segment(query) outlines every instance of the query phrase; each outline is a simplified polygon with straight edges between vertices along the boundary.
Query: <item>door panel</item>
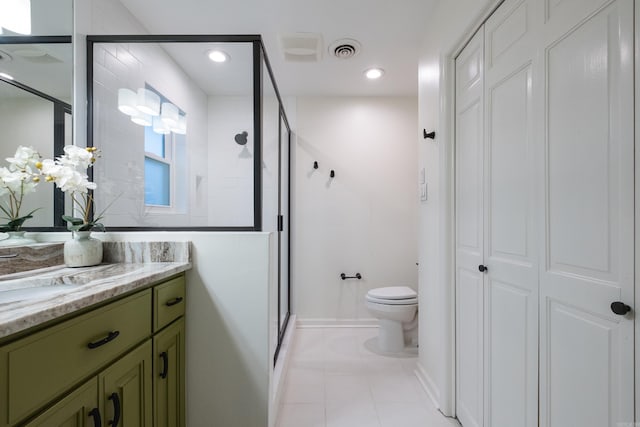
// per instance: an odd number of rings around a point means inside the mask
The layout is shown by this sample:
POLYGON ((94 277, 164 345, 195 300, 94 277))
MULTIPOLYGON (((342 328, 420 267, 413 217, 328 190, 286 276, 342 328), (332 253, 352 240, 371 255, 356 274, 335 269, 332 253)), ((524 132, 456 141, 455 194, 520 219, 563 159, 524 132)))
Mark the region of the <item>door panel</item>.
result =
POLYGON ((483 308, 483 278, 477 267, 483 262, 482 245, 483 141, 483 30, 480 30, 474 37, 456 60, 456 244, 456 333, 457 347, 456 370, 456 396, 457 415, 461 423, 466 427, 481 426, 483 421, 483 308))
POLYGON ((94 415, 93 411, 97 411, 97 381, 95 377, 74 391, 36 418, 23 426, 25 427, 92 427, 96 425, 94 416, 99 418, 99 414, 94 415))
POLYGON ((186 417, 184 404, 185 390, 185 324, 184 318, 177 321, 159 333, 153 338, 154 356, 155 363, 154 370, 154 427, 184 427, 186 417))
POLYGON ((610 1, 611 0, 545 0, 545 22, 548 24, 563 26, 570 25, 572 26, 610 1))
POLYGON ((151 338, 147 341, 99 374, 99 401, 104 424, 109 425, 118 417, 122 426, 150 427, 153 425, 152 416, 152 366, 151 362, 152 350, 151 338))
POLYGON ((587 13, 593 2, 564 1, 576 7, 573 12, 557 9, 565 22, 552 17, 543 28, 544 73, 547 89, 543 110, 545 121, 544 191, 540 204, 545 207, 543 234, 545 238, 544 265, 541 271, 541 349, 540 402, 541 426, 612 426, 633 422, 633 321, 631 316, 618 316, 611 311, 610 304, 618 300, 633 307, 634 252, 633 231, 634 164, 633 123, 633 0, 617 0, 581 22, 577 18, 587 13))
POLYGON ((507 0, 485 23, 486 40, 485 101, 486 120, 485 155, 484 244, 485 262, 488 268, 485 278, 485 426, 498 427, 537 427, 538 386, 538 257, 535 233, 535 201, 533 95, 537 83, 533 77, 535 54, 534 34, 535 22, 540 19, 542 12, 539 1, 507 0))
POLYGON ((526 0, 509 0, 504 3, 488 20, 485 26, 486 39, 485 48, 486 53, 485 62, 487 71, 503 63, 511 64, 529 62, 531 55, 531 50, 522 48, 531 44, 530 37, 532 22, 532 14, 531 5, 526 0))
POLYGON ((532 182, 530 161, 531 105, 531 68, 528 66, 490 88, 489 98, 490 102, 488 110, 489 130, 488 148, 490 161, 488 202, 489 216, 489 252, 490 256, 512 259, 530 264, 531 252, 531 196, 532 182))
POLYGON ((547 379, 553 387, 551 391, 553 398, 549 400, 549 415, 550 425, 561 426, 616 426, 613 396, 609 386, 616 382, 609 367, 613 364, 611 359, 616 357, 617 349, 610 346, 610 342, 618 341, 618 325, 612 320, 593 315, 583 310, 549 299, 547 306, 548 337, 547 372, 547 379))
POLYGON ((478 277, 477 269, 471 271, 460 268, 458 272, 457 290, 458 294, 457 305, 457 330, 458 342, 457 346, 458 358, 458 376, 457 414, 463 426, 482 426, 483 400, 483 361, 482 357, 483 349, 483 335, 482 331, 483 319, 483 286, 482 277, 478 277))
POLYGON ((536 363, 535 354, 532 354, 531 341, 527 332, 535 327, 528 322, 531 317, 536 317, 536 313, 530 311, 538 305, 530 289, 522 289, 513 284, 493 280, 490 285, 489 294, 490 305, 489 334, 490 338, 488 359, 490 363, 490 398, 488 404, 488 412, 490 416, 490 426, 528 426, 527 418, 531 416, 531 411, 537 412, 537 405, 531 402, 537 402, 537 392, 531 385, 531 365, 536 363))

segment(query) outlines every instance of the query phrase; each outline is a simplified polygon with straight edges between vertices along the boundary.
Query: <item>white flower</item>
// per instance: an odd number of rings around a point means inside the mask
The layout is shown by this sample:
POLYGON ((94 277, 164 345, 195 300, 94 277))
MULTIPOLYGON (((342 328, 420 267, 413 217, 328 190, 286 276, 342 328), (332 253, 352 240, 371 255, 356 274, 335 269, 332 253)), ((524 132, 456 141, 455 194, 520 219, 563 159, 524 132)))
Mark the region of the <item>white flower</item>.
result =
MULTIPOLYGON (((46 165, 47 177, 51 177, 57 186, 64 192, 79 193, 86 194, 88 190, 98 188, 95 183, 88 181, 87 175, 79 172, 71 167, 63 165, 52 165, 54 166, 46 165)), ((43 173, 45 168, 43 164, 43 173)))
POLYGON ((71 166, 75 168, 79 168, 84 169, 88 168, 92 163, 93 154, 86 149, 72 145, 68 145, 64 147, 65 155, 59 157, 58 162, 60 165, 67 166, 71 166))
POLYGON ((58 172, 61 167, 54 162, 54 160, 50 159, 46 159, 42 161, 41 172, 46 176, 55 176, 60 172, 58 172))
POLYGON ((22 194, 33 191, 35 186, 27 186, 26 183, 35 184, 30 179, 31 175, 21 171, 11 171, 3 166, 0 170, 0 187, 4 189, 3 195, 4 194, 11 192, 18 194, 22 193, 22 194))
POLYGON ((40 161, 40 156, 38 152, 32 147, 19 146, 16 151, 15 156, 5 159, 10 163, 9 169, 12 171, 22 170, 26 171, 30 174, 32 173, 31 166, 35 167, 36 163, 40 161))

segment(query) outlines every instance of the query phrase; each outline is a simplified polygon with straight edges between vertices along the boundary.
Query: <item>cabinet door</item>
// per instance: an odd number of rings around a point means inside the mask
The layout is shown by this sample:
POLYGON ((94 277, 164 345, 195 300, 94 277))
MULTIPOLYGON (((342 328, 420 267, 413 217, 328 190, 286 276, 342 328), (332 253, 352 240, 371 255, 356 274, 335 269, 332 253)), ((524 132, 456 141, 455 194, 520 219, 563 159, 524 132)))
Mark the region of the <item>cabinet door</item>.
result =
POLYGON ((154 377, 155 385, 154 389, 155 427, 179 427, 185 425, 185 410, 184 406, 185 384, 184 378, 185 356, 185 328, 184 319, 180 319, 154 337, 154 346, 155 368, 154 377))
POLYGON ((100 413, 98 410, 97 389, 97 380, 95 377, 70 394, 55 405, 32 421, 25 425, 25 427, 97 427, 102 425, 100 413))
POLYGON ((151 375, 152 369, 151 356, 152 352, 151 339, 146 342, 111 366, 99 375, 99 401, 104 420, 103 425, 114 427, 135 427, 152 426, 152 390, 151 375))

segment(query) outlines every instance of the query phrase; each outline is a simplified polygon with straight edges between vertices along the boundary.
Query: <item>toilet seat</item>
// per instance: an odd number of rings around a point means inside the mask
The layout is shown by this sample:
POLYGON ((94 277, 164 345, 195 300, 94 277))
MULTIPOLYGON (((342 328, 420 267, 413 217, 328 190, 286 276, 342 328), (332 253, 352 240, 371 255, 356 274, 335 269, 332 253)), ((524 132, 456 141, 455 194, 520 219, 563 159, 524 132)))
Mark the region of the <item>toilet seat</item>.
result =
POLYGON ((397 286, 395 287, 386 287, 373 289, 368 292, 366 296, 366 300, 373 303, 389 305, 409 305, 418 303, 417 293, 412 289, 406 286, 397 286))
POLYGON ((373 303, 384 305, 407 305, 418 304, 418 298, 411 298, 399 300, 384 299, 376 298, 366 295, 366 301, 373 303))

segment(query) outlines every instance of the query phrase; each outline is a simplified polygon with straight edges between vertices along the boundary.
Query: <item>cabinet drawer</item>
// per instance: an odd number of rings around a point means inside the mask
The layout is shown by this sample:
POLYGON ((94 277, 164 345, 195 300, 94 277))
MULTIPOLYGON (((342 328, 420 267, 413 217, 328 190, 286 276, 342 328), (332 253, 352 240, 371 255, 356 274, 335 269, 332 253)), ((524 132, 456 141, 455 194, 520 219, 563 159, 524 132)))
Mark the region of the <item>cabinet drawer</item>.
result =
POLYGON ((64 392, 76 383, 94 373, 151 334, 151 290, 146 290, 77 317, 0 348, 0 383, 5 385, 6 395, 0 402, 0 414, 6 414, 7 419, 0 420, 0 425, 16 423, 45 404, 64 392))
POLYGON ((179 317, 184 315, 185 309, 185 280, 183 275, 154 287, 154 331, 158 331, 179 317))

